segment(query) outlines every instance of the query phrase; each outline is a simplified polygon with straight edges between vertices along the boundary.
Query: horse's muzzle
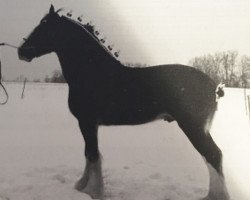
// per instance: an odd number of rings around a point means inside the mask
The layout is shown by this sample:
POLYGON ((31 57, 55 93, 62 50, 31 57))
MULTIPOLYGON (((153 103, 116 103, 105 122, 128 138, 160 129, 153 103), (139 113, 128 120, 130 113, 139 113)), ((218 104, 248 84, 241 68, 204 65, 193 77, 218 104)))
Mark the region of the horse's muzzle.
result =
POLYGON ((32 60, 35 56, 35 52, 31 49, 19 47, 18 50, 18 55, 19 59, 27 62, 31 62, 32 60))

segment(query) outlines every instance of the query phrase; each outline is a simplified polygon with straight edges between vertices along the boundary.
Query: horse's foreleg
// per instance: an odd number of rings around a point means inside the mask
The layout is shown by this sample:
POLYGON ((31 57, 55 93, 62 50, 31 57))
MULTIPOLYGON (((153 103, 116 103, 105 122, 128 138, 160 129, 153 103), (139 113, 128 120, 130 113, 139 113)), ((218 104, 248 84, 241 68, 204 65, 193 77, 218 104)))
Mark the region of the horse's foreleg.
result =
POLYGON ((101 160, 98 148, 98 141, 97 132, 98 126, 94 123, 88 123, 79 121, 79 125, 85 141, 85 150, 86 164, 84 172, 82 178, 76 183, 75 188, 79 191, 83 192, 89 195, 94 199, 102 199, 103 197, 103 182, 101 164, 101 160))

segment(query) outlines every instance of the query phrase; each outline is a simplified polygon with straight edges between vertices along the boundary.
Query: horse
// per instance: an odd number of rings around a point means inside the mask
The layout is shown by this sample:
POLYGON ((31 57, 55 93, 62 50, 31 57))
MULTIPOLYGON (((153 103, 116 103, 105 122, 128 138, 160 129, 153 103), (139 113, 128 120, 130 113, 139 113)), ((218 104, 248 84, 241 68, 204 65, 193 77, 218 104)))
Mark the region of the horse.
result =
POLYGON ((175 120, 194 147, 204 159, 209 171, 210 181, 208 195, 202 200, 229 200, 229 196, 225 182, 222 165, 222 152, 213 140, 209 132, 217 106, 217 98, 222 97, 224 93, 223 88, 219 87, 213 80, 200 71, 192 67, 178 64, 170 65, 149 66, 144 68, 128 67, 121 63, 111 51, 103 45, 103 40, 98 37, 93 25, 81 23, 70 16, 62 15, 51 5, 49 13, 45 15, 37 26, 18 48, 19 59, 30 62, 35 58, 52 52, 56 53, 60 63, 62 71, 69 88, 68 105, 71 112, 77 119, 85 142, 85 156, 86 162, 84 172, 82 176, 75 185, 75 189, 88 194, 95 199, 103 199, 104 185, 102 174, 102 161, 98 146, 98 128, 101 124, 105 126, 118 125, 137 125, 157 120, 164 119, 170 122, 175 120))

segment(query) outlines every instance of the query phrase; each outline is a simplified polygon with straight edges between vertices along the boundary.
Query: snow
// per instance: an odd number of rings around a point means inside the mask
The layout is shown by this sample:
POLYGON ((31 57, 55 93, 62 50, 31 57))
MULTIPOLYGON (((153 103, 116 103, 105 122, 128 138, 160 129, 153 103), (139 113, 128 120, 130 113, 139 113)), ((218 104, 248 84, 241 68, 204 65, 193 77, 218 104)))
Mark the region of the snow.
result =
MULTIPOLYGON (((25 97, 21 100, 22 84, 12 83, 7 83, 6 86, 10 96, 9 102, 0 108, 0 200, 58 200, 87 200, 92 199, 87 195, 74 190, 74 184, 80 178, 83 171, 85 162, 84 155, 84 143, 76 119, 71 115, 67 106, 67 99, 68 89, 66 84, 59 84, 27 83, 25 91, 25 97)), ((105 186, 105 196, 107 200, 197 200, 205 196, 208 190, 208 171, 202 158, 194 149, 175 122, 156 121, 145 125, 133 126, 100 127, 99 131, 100 147, 103 159, 103 170, 105 186)), ((249 159, 250 151, 250 121, 245 109, 243 89, 227 89, 225 97, 220 100, 218 109, 212 129, 212 136, 224 153, 225 173, 228 186, 232 199, 250 200, 250 192, 248 188, 250 184, 250 163, 249 159)), ((0 90, 0 99, 4 95, 0 90)))

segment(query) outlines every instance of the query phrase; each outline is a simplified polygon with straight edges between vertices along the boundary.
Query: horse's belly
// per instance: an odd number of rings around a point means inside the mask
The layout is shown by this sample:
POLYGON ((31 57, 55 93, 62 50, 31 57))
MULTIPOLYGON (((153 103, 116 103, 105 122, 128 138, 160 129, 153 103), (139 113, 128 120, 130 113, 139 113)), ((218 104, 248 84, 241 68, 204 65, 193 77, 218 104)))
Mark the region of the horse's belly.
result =
POLYGON ((163 111, 159 112, 155 110, 145 109, 139 109, 133 110, 135 109, 126 110, 122 109, 120 110, 115 110, 108 112, 103 116, 102 115, 101 123, 104 125, 135 125, 142 124, 156 120, 161 119, 163 119, 169 122, 176 120, 168 113, 163 111))

